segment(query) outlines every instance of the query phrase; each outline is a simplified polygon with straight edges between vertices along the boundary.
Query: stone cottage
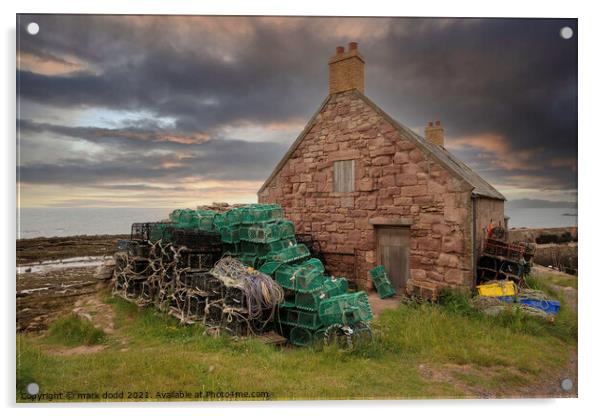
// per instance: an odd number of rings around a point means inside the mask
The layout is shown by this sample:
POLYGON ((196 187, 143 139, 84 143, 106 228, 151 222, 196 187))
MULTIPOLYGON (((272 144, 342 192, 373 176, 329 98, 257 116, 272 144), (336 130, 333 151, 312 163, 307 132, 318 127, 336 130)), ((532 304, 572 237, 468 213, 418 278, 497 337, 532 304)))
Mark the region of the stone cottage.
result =
POLYGON ((364 57, 359 53, 357 43, 351 42, 346 50, 337 46, 336 53, 329 61, 329 94, 258 192, 260 203, 279 203, 285 210, 287 217, 295 222, 298 233, 309 233, 319 242, 330 274, 346 276, 365 289, 371 286, 368 271, 379 263, 385 266, 394 285, 401 291, 447 286, 469 288, 474 287, 476 258, 484 238, 484 229, 491 220, 504 224, 504 196, 445 148, 443 129, 440 122, 428 122, 424 138, 393 119, 364 95, 364 57))

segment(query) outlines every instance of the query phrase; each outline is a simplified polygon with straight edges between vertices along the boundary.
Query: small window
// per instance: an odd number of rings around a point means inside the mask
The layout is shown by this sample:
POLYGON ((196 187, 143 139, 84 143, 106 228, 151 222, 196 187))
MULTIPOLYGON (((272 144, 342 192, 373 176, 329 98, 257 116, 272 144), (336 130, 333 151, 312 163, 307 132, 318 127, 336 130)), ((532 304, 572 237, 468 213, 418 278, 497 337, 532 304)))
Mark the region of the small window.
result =
POLYGON ((334 161, 334 192, 354 192, 354 160, 345 160, 343 161, 334 161))

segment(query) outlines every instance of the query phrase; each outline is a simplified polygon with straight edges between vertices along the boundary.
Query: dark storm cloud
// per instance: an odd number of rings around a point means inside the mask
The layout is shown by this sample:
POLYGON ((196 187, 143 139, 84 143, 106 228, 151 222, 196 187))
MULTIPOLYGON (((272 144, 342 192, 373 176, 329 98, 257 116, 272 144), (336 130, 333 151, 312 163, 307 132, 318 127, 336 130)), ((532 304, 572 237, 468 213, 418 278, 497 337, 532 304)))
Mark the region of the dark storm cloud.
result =
POLYGON ((201 145, 189 146, 185 154, 155 154, 154 146, 147 151, 143 149, 116 152, 96 157, 94 161, 88 159, 73 157, 61 159, 50 163, 39 163, 21 166, 19 170, 20 182, 32 184, 72 184, 87 185, 129 181, 158 182, 175 184, 184 178, 195 178, 199 180, 261 180, 268 176, 280 156, 285 150, 284 146, 272 143, 253 143, 235 140, 221 140, 219 141, 210 141, 201 145))
POLYGON ((34 16, 42 29, 37 37, 27 36, 22 29, 30 19, 22 15, 19 27, 21 53, 54 64, 53 71, 39 71, 35 65, 23 65, 18 72, 18 86, 22 99, 67 110, 100 107, 116 110, 143 111, 159 118, 174 118, 173 132, 148 120, 128 121, 117 129, 99 129, 94 126, 73 128, 28 120, 22 123, 25 130, 50 132, 131 151, 149 146, 170 151, 191 149, 191 157, 179 168, 161 168, 156 156, 143 153, 144 160, 130 162, 122 155, 117 155, 109 162, 93 166, 77 162, 65 166, 63 161, 22 168, 22 177, 34 182, 73 181, 104 182, 121 169, 136 178, 175 178, 179 175, 193 174, 236 179, 264 179, 285 151, 286 137, 277 144, 252 145, 225 140, 214 131, 246 121, 260 125, 307 119, 327 93, 327 60, 336 45, 356 39, 367 62, 367 95, 400 121, 415 128, 433 119, 442 119, 452 152, 457 142, 466 161, 494 183, 519 188, 575 189, 576 185, 577 117, 577 39, 563 40, 559 35, 560 27, 568 25, 577 31, 576 20, 498 19, 410 19, 238 18, 54 16, 34 16), (211 138, 207 143, 192 146, 164 139, 171 134, 211 138), (66 167, 82 175, 62 174, 66 167), (196 155, 201 149, 209 155, 196 155), (238 168, 231 161, 243 164, 238 168))

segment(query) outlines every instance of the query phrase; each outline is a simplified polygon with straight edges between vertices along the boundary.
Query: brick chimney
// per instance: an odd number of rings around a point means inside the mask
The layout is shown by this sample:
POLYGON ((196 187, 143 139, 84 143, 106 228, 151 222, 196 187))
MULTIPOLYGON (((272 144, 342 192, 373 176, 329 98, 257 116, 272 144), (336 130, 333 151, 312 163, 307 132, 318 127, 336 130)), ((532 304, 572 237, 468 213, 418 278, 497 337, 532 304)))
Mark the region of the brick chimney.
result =
POLYGON ((429 121, 424 131, 425 135, 425 139, 431 142, 440 146, 440 147, 444 147, 444 130, 441 125, 440 121, 434 121, 436 122, 429 121))
POLYGON ((329 59, 329 94, 334 94, 354 89, 364 93, 364 68, 365 62, 363 56, 359 53, 357 42, 349 42, 347 51, 341 46, 336 47, 336 54, 329 59))

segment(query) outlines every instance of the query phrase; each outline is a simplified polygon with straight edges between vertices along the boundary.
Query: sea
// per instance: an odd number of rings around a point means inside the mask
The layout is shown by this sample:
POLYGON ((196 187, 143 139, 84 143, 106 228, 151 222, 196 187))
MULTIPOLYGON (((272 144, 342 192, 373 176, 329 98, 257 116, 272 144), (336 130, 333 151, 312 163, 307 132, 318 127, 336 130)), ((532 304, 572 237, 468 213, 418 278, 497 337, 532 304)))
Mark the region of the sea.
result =
MULTIPOLYGON (((17 238, 26 238, 83 235, 122 234, 130 234, 131 224, 135 222, 152 222, 168 218, 171 208, 21 208, 17 213, 17 238)), ((518 208, 506 207, 506 215, 510 217, 509 226, 519 228, 523 227, 532 228, 577 226, 577 209, 567 208, 518 208)))

